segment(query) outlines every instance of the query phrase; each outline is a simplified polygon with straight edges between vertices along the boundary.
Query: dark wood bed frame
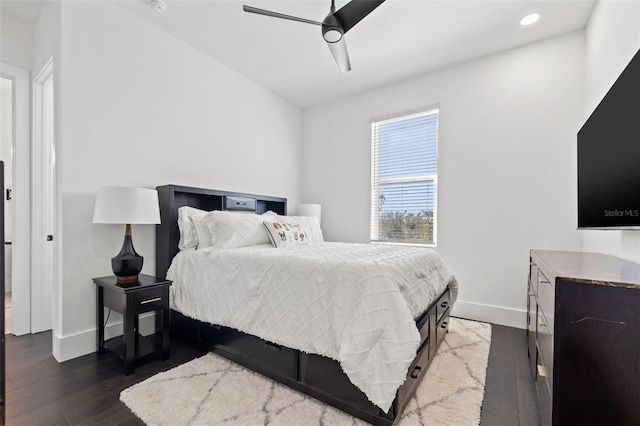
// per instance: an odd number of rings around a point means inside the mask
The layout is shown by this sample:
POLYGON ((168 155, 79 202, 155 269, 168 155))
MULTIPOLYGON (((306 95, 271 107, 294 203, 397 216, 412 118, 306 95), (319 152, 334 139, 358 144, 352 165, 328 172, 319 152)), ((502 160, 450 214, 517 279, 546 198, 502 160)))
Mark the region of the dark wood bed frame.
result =
MULTIPOLYGON (((371 402, 361 390, 351 383, 337 361, 323 356, 307 353, 278 345, 228 327, 205 323, 187 317, 176 311, 171 311, 171 330, 188 336, 208 346, 211 351, 310 396, 375 425, 392 425, 400 416, 406 405, 414 394, 448 329, 450 306, 450 291, 448 287, 443 293, 416 321, 422 342, 409 369, 406 381, 399 388, 391 408, 386 413, 371 402)), ((282 215, 287 214, 287 199, 283 198, 172 185, 157 187, 160 202, 161 222, 156 229, 156 276, 164 278, 173 258, 178 252, 179 231, 177 223, 179 207, 189 206, 205 210, 246 210, 247 205, 255 204, 255 212, 259 214, 270 210, 282 215)))

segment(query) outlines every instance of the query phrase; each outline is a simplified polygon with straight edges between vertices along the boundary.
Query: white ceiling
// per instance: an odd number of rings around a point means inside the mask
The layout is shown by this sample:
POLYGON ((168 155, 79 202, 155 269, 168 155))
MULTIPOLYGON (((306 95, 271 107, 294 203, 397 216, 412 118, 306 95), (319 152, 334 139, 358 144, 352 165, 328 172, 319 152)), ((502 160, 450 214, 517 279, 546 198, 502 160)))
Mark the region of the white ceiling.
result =
MULTIPOLYGON (((329 10, 330 0, 164 0, 168 7, 164 13, 159 13, 149 6, 146 0, 113 0, 121 7, 171 34, 257 83, 303 108, 316 105, 497 52, 583 28, 586 23, 596 0, 388 0, 358 24, 345 37, 353 70, 345 74, 340 73, 317 26, 247 13, 241 9, 244 4, 322 22, 329 10), (519 26, 519 19, 534 10, 542 14, 540 21, 528 27, 519 26)), ((336 0, 337 10, 345 4, 347 0, 336 0)), ((24 4, 41 2, 19 1, 14 7, 24 4)))

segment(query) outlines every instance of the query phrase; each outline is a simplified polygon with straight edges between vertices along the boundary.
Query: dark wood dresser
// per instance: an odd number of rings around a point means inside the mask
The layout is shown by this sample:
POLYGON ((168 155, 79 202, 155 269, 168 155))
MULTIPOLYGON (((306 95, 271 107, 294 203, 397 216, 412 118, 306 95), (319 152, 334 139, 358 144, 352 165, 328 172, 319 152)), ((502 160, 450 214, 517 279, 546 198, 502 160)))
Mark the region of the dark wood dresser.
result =
POLYGON ((528 348, 544 425, 640 425, 640 265, 610 256, 594 253, 531 250, 528 292, 528 348))

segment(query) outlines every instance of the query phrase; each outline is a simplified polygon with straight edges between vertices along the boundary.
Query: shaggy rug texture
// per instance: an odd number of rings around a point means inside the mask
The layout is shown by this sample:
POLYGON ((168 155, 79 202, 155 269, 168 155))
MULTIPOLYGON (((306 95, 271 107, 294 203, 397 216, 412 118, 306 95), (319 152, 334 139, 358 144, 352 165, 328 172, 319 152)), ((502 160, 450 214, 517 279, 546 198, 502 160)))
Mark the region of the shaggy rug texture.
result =
MULTIPOLYGON (((122 391, 120 399, 147 425, 318 425, 366 425, 366 423, 325 404, 282 385, 216 355, 209 354, 157 375, 122 391)), ((491 324, 451 318, 449 331, 413 398, 396 424, 400 426, 425 425, 478 425, 483 401, 491 333, 491 324)))

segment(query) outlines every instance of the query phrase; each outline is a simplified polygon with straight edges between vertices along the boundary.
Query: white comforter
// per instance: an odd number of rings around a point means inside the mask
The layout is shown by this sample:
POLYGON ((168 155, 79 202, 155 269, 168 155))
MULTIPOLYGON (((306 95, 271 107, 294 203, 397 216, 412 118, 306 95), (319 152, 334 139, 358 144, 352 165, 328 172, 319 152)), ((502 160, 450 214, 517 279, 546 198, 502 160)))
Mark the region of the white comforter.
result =
POLYGON ((424 311, 449 284, 452 291, 452 305, 457 295, 457 281, 437 253, 427 248, 368 244, 321 243, 281 248, 264 245, 225 250, 209 249, 181 251, 174 259, 167 276, 174 281, 171 291, 171 307, 187 316, 206 322, 230 327, 294 349, 326 356, 338 360, 350 380, 364 392, 370 400, 385 411, 390 408, 398 387, 403 383, 421 339, 413 319, 424 311))

